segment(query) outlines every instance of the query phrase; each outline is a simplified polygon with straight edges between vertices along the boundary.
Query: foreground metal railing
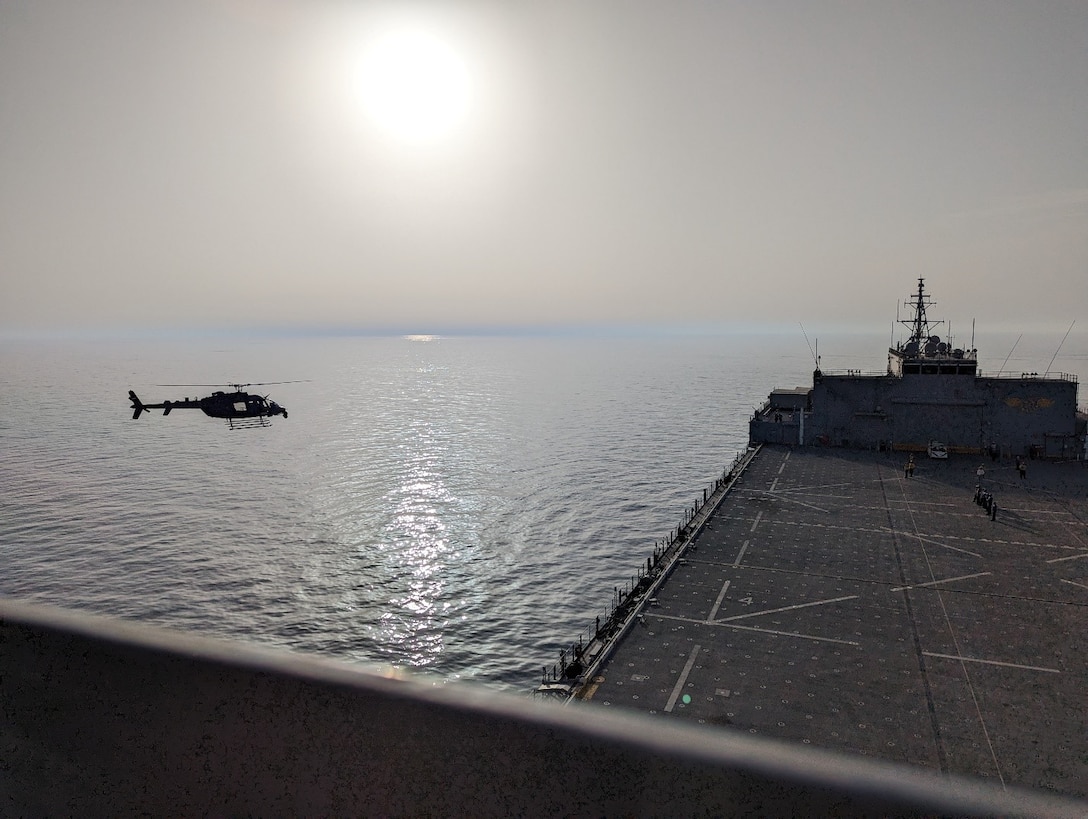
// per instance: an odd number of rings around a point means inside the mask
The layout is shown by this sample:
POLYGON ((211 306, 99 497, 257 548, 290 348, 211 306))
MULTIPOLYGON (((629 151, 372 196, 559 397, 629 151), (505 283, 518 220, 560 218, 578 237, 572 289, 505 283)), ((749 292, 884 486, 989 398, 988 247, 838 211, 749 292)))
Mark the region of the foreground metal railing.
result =
POLYGON ((621 715, 590 706, 564 708, 485 690, 381 676, 341 663, 217 641, 0 599, 0 813, 13 816, 88 815, 348 815, 377 816, 832 815, 1079 816, 1088 805, 1034 792, 1002 791, 987 782, 941 777, 916 769, 805 749, 658 717, 621 715))

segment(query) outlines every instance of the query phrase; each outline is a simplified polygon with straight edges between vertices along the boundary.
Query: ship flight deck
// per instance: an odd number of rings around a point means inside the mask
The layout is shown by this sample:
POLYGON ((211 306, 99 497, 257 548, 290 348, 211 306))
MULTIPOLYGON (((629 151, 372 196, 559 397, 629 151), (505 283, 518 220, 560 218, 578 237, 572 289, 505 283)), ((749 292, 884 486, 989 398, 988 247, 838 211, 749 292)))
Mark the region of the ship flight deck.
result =
POLYGON ((954 455, 944 462, 917 456, 912 478, 906 474, 906 453, 764 446, 752 460, 603 662, 586 677, 574 696, 597 706, 639 710, 825 748, 1083 797, 1088 793, 1088 471, 1082 464, 1030 461, 1024 480, 1010 461, 954 455), (982 487, 997 503, 996 515, 976 503, 977 469, 982 465, 982 487))

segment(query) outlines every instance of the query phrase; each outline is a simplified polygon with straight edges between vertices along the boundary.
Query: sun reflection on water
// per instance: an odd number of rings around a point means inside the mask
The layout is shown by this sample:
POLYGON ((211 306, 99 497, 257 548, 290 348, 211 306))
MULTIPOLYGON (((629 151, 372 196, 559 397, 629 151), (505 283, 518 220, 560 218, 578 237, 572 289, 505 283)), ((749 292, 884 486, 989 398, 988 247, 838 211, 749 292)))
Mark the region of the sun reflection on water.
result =
POLYGON ((446 597, 447 578, 454 555, 446 515, 456 501, 441 470, 446 450, 431 421, 418 417, 407 431, 402 447, 405 451, 399 475, 385 498, 385 505, 394 511, 382 531, 383 538, 395 554, 401 581, 399 591, 391 597, 380 621, 379 640, 397 645, 413 666, 424 667, 432 664, 445 649, 444 632, 452 605, 446 597))

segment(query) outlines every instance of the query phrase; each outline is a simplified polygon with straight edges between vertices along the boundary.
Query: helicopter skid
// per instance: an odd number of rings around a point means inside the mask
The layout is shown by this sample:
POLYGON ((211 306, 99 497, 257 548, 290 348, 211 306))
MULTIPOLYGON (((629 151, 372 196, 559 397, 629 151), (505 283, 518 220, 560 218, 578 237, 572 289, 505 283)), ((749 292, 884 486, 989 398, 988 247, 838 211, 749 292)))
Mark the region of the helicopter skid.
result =
POLYGON ((271 426, 270 420, 266 417, 250 417, 246 418, 227 418, 228 425, 231 430, 267 427, 271 426))

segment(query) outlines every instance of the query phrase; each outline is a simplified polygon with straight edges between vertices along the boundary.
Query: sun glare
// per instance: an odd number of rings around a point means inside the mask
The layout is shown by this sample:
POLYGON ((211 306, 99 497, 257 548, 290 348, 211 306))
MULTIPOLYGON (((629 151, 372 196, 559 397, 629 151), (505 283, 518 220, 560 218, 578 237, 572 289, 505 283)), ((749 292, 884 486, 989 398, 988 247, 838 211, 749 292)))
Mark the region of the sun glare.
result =
POLYGON ((391 136, 410 142, 427 142, 440 139, 452 133, 464 120, 468 112, 470 100, 469 74, 463 60, 447 43, 425 32, 405 30, 389 34, 375 42, 364 54, 357 76, 357 90, 368 118, 391 136))

